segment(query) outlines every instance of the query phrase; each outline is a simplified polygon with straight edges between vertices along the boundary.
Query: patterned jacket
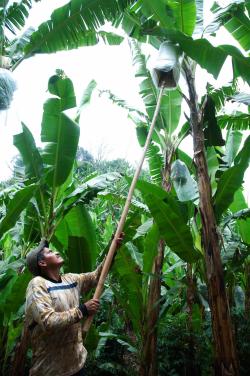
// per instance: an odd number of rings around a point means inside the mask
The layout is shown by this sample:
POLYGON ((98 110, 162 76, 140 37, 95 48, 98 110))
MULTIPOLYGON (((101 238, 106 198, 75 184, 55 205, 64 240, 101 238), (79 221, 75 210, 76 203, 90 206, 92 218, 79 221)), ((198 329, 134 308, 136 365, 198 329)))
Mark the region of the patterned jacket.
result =
POLYGON ((79 296, 96 286, 102 269, 102 263, 94 272, 79 274, 74 274, 70 273, 61 276, 61 282, 54 282, 39 276, 32 279, 29 284, 26 293, 26 322, 29 329, 31 340, 31 346, 33 351, 32 366, 30 372, 30 376, 69 376, 79 371, 83 366, 86 360, 87 352, 83 345, 82 339, 81 322, 80 322, 83 317, 82 312, 79 308, 79 296))

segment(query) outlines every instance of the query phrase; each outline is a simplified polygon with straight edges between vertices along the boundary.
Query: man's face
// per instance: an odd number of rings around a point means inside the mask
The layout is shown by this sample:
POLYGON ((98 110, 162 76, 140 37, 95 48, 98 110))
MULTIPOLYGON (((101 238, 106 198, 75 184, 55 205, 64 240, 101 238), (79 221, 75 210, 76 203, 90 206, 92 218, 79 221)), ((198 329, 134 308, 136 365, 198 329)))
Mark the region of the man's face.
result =
POLYGON ((45 247, 42 252, 42 258, 38 263, 40 267, 50 269, 54 269, 59 267, 63 265, 64 261, 63 259, 58 252, 55 252, 46 247, 45 247))

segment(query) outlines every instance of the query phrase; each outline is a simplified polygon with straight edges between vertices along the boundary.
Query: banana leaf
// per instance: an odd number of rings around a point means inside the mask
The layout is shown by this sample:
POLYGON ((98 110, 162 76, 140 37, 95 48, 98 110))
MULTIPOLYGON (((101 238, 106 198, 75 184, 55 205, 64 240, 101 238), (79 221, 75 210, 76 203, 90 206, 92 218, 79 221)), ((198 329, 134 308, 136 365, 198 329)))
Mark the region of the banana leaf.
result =
POLYGON ((10 200, 7 206, 6 213, 6 214, 3 218, 0 223, 0 239, 4 234, 4 233, 13 227, 16 223, 19 218, 21 213, 27 206, 29 202, 35 193, 37 189, 37 185, 33 184, 34 185, 31 185, 21 189, 15 193, 14 197, 10 200))
POLYGON ((136 188, 140 190, 147 205, 158 227, 160 234, 166 242, 166 243, 171 249, 175 253, 186 262, 195 262, 199 257, 199 253, 194 247, 191 233, 179 202, 171 194, 164 191, 162 189, 144 181, 138 181, 136 188))
POLYGON ((47 182, 54 189, 64 183, 71 171, 75 159, 78 143, 80 131, 79 126, 64 113, 65 110, 73 108, 76 103, 73 85, 70 79, 64 76, 63 73, 59 73, 50 78, 48 86, 49 92, 57 97, 48 99, 44 106, 44 110, 42 124, 41 140, 46 143, 43 153, 43 160, 45 164, 50 167, 50 171, 47 176, 47 182))

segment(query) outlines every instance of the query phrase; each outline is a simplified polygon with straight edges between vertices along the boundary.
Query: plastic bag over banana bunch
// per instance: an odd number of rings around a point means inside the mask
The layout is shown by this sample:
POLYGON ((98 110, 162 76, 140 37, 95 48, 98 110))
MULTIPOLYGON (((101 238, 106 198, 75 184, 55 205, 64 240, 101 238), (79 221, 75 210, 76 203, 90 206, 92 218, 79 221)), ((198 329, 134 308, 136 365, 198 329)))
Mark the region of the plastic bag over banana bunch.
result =
POLYGON ((198 199, 198 187, 196 182, 192 177, 186 165, 181 161, 177 159, 172 165, 171 168, 171 177, 178 199, 183 202, 186 201, 193 201, 197 199, 198 199))
POLYGON ((10 71, 4 68, 0 68, 0 111, 2 111, 7 110, 10 106, 15 91, 17 87, 16 83, 10 71))
POLYGON ((181 66, 183 58, 183 54, 179 46, 169 41, 166 41, 161 44, 159 49, 158 56, 153 64, 151 71, 152 78, 156 87, 164 86, 168 90, 173 90, 177 87, 180 76, 181 66))

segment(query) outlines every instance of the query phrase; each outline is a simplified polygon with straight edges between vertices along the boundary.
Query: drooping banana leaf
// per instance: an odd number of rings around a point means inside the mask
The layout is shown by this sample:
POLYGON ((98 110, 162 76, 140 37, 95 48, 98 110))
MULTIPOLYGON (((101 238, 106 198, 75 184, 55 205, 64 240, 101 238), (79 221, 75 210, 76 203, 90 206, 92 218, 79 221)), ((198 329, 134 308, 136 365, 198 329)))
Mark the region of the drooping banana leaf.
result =
MULTIPOLYGON (((230 206, 230 210, 235 214, 235 213, 248 208, 242 189, 240 189, 235 193, 233 202, 230 206)), ((240 234, 242 238, 242 239, 245 243, 250 244, 250 220, 249 215, 247 218, 243 219, 237 219, 237 223, 239 227, 240 234)))
POLYGON ((158 227, 160 234, 164 239, 173 252, 175 252, 179 257, 188 262, 193 262, 199 258, 199 253, 194 249, 192 236, 179 203, 171 194, 164 191, 160 188, 144 181, 138 181, 136 188, 140 190, 147 205, 158 227))
POLYGON ((225 105, 226 101, 230 98, 235 94, 237 90, 236 86, 234 82, 232 82, 225 86, 223 86, 217 89, 215 89, 212 85, 208 84, 207 85, 207 91, 210 97, 212 97, 213 101, 214 101, 217 112, 219 112, 225 105))
POLYGON ((3 4, 4 7, 5 5, 5 9, 0 9, 0 23, 9 30, 12 34, 16 34, 17 29, 21 29, 25 24, 26 19, 28 18, 29 12, 29 11, 32 7, 32 0, 22 0, 17 2, 17 1, 13 2, 8 6, 7 2, 6 0, 3 4))
POLYGON ((122 16, 122 12, 135 1, 129 0, 105 0, 105 2, 101 0, 71 0, 71 1, 53 12, 49 20, 41 24, 36 32, 32 36, 30 43, 26 46, 25 51, 27 56, 37 53, 48 53, 76 48, 83 46, 96 45, 100 39, 109 44, 120 44, 123 39, 121 36, 103 31, 99 29, 107 22, 118 22, 118 19, 122 16))
POLYGON ((221 176, 218 182, 217 190, 213 198, 214 202, 214 206, 217 220, 220 220, 221 216, 229 207, 233 201, 235 194, 241 186, 243 182, 244 174, 247 168, 249 163, 250 153, 250 135, 246 140, 243 147, 236 157, 234 161, 234 166, 226 170, 221 176))
POLYGON ((160 238, 160 235, 159 230, 156 224, 153 224, 146 235, 144 242, 143 263, 143 272, 146 273, 151 273, 154 260, 157 254, 158 250, 158 246, 160 238))
POLYGON ((83 95, 82 96, 80 104, 77 110, 76 121, 78 124, 80 117, 81 113, 85 107, 86 106, 90 103, 93 92, 97 85, 96 81, 95 80, 91 80, 84 91, 83 95))
POLYGON ((162 172, 164 167, 164 163, 162 155, 158 146, 158 145, 151 143, 147 151, 146 156, 149 166, 150 174, 152 181, 156 184, 161 185, 162 183, 162 172))
POLYGON ((240 146, 242 138, 242 133, 238 131, 229 131, 227 136, 225 152, 225 156, 224 158, 227 163, 229 167, 231 166, 233 161, 235 158, 240 146))
POLYGON ((21 189, 15 193, 14 197, 10 200, 7 206, 6 214, 0 223, 0 239, 4 234, 4 233, 13 227, 16 223, 21 213, 27 206, 29 202, 35 193, 37 189, 37 185, 33 184, 21 189))
POLYGON ((119 280, 119 288, 116 288, 116 286, 112 286, 118 301, 125 310, 126 314, 132 322, 134 330, 138 333, 140 333, 142 328, 141 328, 143 316, 143 309, 142 286, 142 275, 136 263, 131 256, 129 250, 126 246, 122 246, 116 256, 113 268, 115 274, 119 280))
POLYGON ((208 173, 210 178, 211 183, 212 193, 214 194, 217 188, 216 174, 219 169, 219 165, 218 156, 214 147, 207 147, 206 150, 206 157, 208 169, 208 173))
POLYGON ((12 275, 4 289, 0 291, 0 312, 4 312, 6 317, 10 317, 12 313, 16 313, 25 299, 25 293, 28 283, 31 278, 31 274, 27 271, 21 274, 15 273, 11 270, 8 270, 6 273, 12 275))
POLYGON ((96 261, 96 237, 94 225, 88 212, 83 204, 79 204, 71 209, 57 229, 55 235, 58 240, 62 243, 67 252, 66 252, 68 259, 68 268, 70 272, 80 273, 92 271, 96 261))
POLYGON ((215 32, 218 28, 222 26, 226 28, 238 42, 242 46, 243 50, 244 48, 247 52, 250 48, 250 38, 249 40, 250 22, 249 18, 245 12, 244 0, 236 0, 227 6, 222 8, 216 2, 212 8, 215 17, 212 23, 207 27, 206 32, 215 32))
POLYGON ((22 157, 25 168, 25 173, 27 178, 33 180, 37 182, 41 177, 43 168, 43 164, 41 156, 36 146, 35 141, 32 134, 24 123, 22 123, 23 132, 16 135, 14 135, 14 140, 13 142, 19 151, 22 157))
POLYGON ((26 243, 37 243, 40 239, 42 237, 40 223, 43 222, 43 219, 39 212, 39 211, 35 202, 30 201, 27 206, 23 221, 24 228, 23 229, 23 238, 26 243))
POLYGON ((250 127, 250 114, 240 112, 240 113, 233 115, 226 115, 228 114, 218 116, 217 118, 219 126, 222 128, 230 129, 235 130, 248 130, 250 127))
POLYGON ((78 200, 81 199, 81 202, 88 203, 94 198, 96 197, 98 193, 106 188, 111 184, 116 181, 121 177, 119 173, 111 172, 112 173, 103 174, 88 180, 77 188, 72 192, 64 197, 58 208, 58 215, 63 211, 65 215, 78 200))
POLYGON ((215 103, 212 98, 213 97, 207 96, 204 112, 204 119, 205 131, 204 129, 205 145, 208 146, 222 146, 226 143, 225 142, 222 137, 222 133, 220 128, 217 122, 215 106, 215 103))

